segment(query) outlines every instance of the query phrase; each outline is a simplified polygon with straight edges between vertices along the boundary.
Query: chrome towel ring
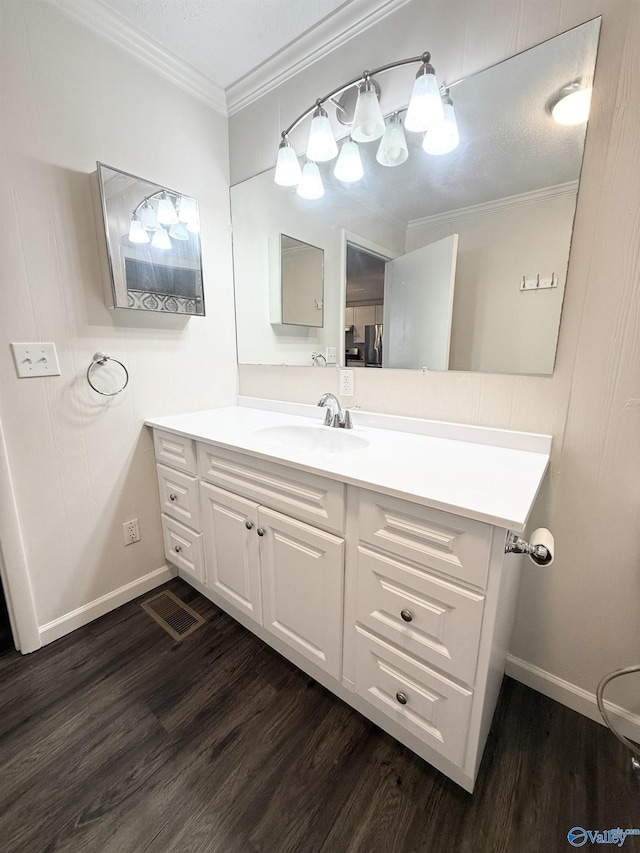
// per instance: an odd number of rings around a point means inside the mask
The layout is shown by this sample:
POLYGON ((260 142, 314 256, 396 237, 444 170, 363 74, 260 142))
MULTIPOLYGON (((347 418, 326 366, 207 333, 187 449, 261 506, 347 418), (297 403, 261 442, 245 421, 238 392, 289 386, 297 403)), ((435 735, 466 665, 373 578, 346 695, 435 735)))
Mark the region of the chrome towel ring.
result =
POLYGON ((96 352, 93 357, 91 363, 87 369, 86 376, 88 382, 90 386, 95 392, 104 396, 115 396, 122 392, 127 387, 129 380, 129 374, 127 369, 123 363, 103 352, 96 352), (121 367, 125 375, 125 380, 123 385, 117 390, 113 392, 108 392, 102 391, 95 387, 91 379, 91 370, 97 365, 104 366, 109 361, 113 361, 121 367))

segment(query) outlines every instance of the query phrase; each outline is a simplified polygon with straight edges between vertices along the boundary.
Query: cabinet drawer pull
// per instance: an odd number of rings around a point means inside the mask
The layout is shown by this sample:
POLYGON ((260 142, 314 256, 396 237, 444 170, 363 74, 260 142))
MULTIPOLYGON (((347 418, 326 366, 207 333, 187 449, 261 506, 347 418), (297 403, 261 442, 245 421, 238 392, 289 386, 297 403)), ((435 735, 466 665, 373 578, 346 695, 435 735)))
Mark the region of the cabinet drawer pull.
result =
POLYGON ((408 700, 407 699, 407 695, 402 692, 397 692, 396 694, 396 698, 399 704, 404 705, 406 705, 408 700))
POLYGON ((246 520, 245 522, 245 526, 247 530, 251 530, 252 529, 254 525, 252 524, 254 523, 249 520, 246 520))
POLYGON ((176 553, 180 553, 182 550, 182 546, 178 545, 177 544, 174 548, 174 550, 176 553))
POLYGON ((174 502, 175 501, 179 498, 178 497, 177 495, 172 493, 169 496, 170 501, 174 502))
POLYGON ((262 537, 263 536, 265 535, 265 530, 262 528, 258 528, 257 531, 258 536, 262 537))
POLYGON ((413 619, 413 614, 407 609, 403 609, 400 614, 402 619, 406 622, 411 622, 413 619))

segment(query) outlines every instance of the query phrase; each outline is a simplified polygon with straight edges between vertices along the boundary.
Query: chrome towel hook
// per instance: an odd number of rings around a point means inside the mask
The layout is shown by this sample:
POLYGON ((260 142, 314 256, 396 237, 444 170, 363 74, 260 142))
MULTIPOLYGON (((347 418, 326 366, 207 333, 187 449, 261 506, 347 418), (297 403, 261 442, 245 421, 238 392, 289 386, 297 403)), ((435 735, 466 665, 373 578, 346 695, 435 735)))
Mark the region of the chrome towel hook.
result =
POLYGON ((103 352, 96 352, 93 356, 91 363, 87 369, 86 376, 88 383, 93 390, 97 393, 104 396, 115 396, 122 392, 127 386, 129 382, 129 374, 127 369, 123 363, 103 352), (124 384, 117 390, 113 392, 108 392, 102 391, 95 387, 91 379, 91 371, 96 365, 103 366, 109 361, 112 361, 120 366, 124 372, 125 376, 124 384))

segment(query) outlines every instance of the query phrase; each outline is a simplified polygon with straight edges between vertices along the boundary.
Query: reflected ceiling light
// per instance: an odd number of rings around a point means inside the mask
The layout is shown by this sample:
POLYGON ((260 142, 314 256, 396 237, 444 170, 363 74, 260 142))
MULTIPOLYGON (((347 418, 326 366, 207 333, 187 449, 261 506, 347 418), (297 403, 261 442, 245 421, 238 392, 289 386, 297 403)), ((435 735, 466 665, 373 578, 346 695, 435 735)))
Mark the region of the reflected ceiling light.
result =
POLYGON ((316 163, 311 161, 307 161, 302 170, 302 176, 296 191, 299 196, 306 199, 318 199, 324 195, 324 188, 318 167, 316 163))
POLYGON ((416 76, 411 97, 409 103, 405 120, 405 129, 412 132, 423 132, 428 130, 438 122, 442 120, 443 114, 443 107, 440 92, 440 87, 436 78, 434 69, 430 62, 430 54, 426 53, 421 67, 416 76))
POLYGON ((154 248, 162 250, 169 250, 172 248, 172 244, 168 234, 164 227, 159 227, 154 233, 151 244, 154 248))
POLYGON ((198 219, 198 208, 197 201, 191 197, 184 196, 179 199, 177 212, 179 221, 188 224, 198 219))
POLYGON ((128 238, 131 243, 142 244, 151 242, 149 236, 138 216, 134 213, 131 219, 128 238))
POLYGON ((285 134, 283 134, 282 140, 279 146, 278 155, 274 179, 275 183, 281 186, 288 187, 297 186, 301 179, 302 173, 295 150, 285 134))
POLYGON ((581 81, 575 81, 563 88, 553 100, 551 107, 551 113, 555 121, 562 125, 571 126, 581 124, 587 121, 589 116, 592 92, 592 87, 581 87, 581 81))
POLYGON ((396 166, 405 162, 408 157, 408 149, 401 119, 398 113, 394 113, 386 127, 376 155, 376 160, 382 165, 390 167, 396 166))
POLYGON ((334 174, 337 179, 346 183, 355 182, 361 179, 364 173, 360 152, 357 143, 348 138, 341 147, 334 169, 334 174))
POLYGON ((167 194, 163 193, 158 203, 157 220, 161 225, 172 225, 178 222, 178 217, 173 203, 167 194))
POLYGON ((316 162, 323 162, 334 159, 338 153, 338 149, 327 113, 318 101, 317 107, 313 114, 306 151, 306 156, 308 160, 316 162))
MULTIPOLYGON (((429 52, 423 54, 392 62, 369 71, 339 86, 317 100, 282 131, 274 177, 275 184, 285 187, 297 187, 298 194, 304 198, 320 198, 324 193, 321 171, 317 165, 334 158, 339 153, 326 106, 329 102, 335 106, 339 123, 349 127, 351 139, 342 144, 333 172, 337 179, 344 182, 353 182, 363 177, 363 166, 358 145, 380 140, 376 155, 377 162, 385 166, 396 166, 408 160, 408 150, 404 129, 421 133, 443 122, 447 129, 447 146, 452 146, 452 140, 458 136, 451 101, 443 103, 429 52), (386 126, 379 99, 380 88, 375 77, 396 68, 416 63, 420 65, 414 84, 403 127, 398 113, 405 110, 395 111, 386 126), (296 153, 289 139, 291 132, 310 116, 311 124, 306 151, 307 161, 301 171, 296 153)), ((436 142, 437 134, 430 139, 429 144, 436 142)))
POLYGON ((426 132, 422 145, 424 151, 429 154, 436 155, 443 155, 449 153, 459 146, 459 134, 453 104, 449 96, 449 92, 447 89, 442 97, 443 107, 443 119, 426 132))
POLYGON ((365 73, 365 78, 360 86, 355 109, 351 137, 356 142, 367 142, 377 140, 383 135, 385 128, 385 123, 376 91, 368 73, 365 73))

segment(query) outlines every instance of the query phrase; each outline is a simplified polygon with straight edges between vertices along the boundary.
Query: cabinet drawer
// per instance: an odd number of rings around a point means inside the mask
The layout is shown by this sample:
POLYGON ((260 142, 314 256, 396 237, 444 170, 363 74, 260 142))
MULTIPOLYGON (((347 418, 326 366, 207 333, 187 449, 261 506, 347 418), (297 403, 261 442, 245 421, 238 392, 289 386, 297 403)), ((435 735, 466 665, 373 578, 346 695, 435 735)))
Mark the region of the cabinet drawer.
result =
POLYGON ((466 747, 473 694, 471 690, 459 686, 429 669, 420 663, 357 627, 355 691, 399 725, 457 765, 462 765, 466 747))
POLYGON ((358 547, 358 575, 357 618, 360 623, 401 647, 405 651, 469 684, 474 683, 485 596, 460 587, 397 559, 374 551, 362 545, 358 547))
POLYGON ((189 573, 203 583, 205 579, 203 554, 202 535, 194 532, 173 519, 163 514, 162 521, 165 555, 170 562, 189 573))
POLYGON ((201 532, 201 517, 197 478, 158 464, 157 469, 161 511, 192 528, 197 532, 201 532))
POLYGON ((342 533, 344 529, 344 484, 296 469, 204 444, 198 443, 198 470, 202 478, 232 492, 243 496, 294 518, 335 533, 342 533))
POLYGON ((196 474, 196 465, 195 442, 191 439, 163 431, 154 429, 154 440, 155 454, 157 462, 163 463, 190 474, 196 474))
POLYGON ((430 508, 414 503, 368 491, 362 490, 360 494, 359 511, 359 539, 363 541, 411 560, 421 565, 483 588, 486 584, 490 552, 492 529, 491 525, 430 508))

